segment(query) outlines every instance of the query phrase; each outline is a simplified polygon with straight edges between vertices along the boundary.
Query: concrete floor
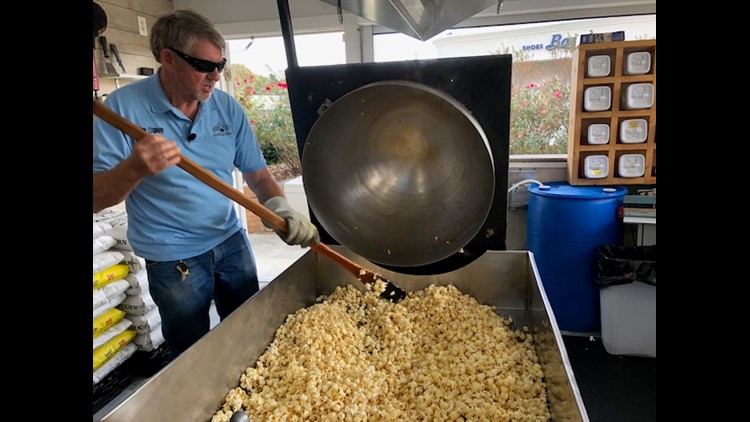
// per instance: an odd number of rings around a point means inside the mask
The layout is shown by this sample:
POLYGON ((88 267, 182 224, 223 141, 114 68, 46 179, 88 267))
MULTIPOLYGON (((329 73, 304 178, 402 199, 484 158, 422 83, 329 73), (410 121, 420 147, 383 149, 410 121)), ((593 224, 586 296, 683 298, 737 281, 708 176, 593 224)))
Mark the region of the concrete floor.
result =
POLYGON ((274 232, 259 234, 250 234, 249 239, 255 255, 259 279, 262 288, 290 266, 294 262, 310 249, 297 246, 291 246, 282 241, 274 232))
MULTIPOLYGON (((255 257, 258 272, 260 288, 264 287, 310 249, 297 246, 290 246, 285 243, 273 232, 265 232, 267 233, 250 234, 249 238, 255 257)), ((93 415, 93 421, 98 422, 106 415, 136 391, 146 382, 149 378, 135 378, 122 392, 93 415)), ((211 313, 211 324, 212 330, 219 322, 219 318, 212 304, 211 313)))

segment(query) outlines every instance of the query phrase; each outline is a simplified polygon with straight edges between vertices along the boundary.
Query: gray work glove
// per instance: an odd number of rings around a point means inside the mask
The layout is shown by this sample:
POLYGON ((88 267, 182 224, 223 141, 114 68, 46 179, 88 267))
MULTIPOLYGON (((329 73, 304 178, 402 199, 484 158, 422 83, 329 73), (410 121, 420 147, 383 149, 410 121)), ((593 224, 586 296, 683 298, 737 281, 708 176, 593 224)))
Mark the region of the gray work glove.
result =
POLYGON ((267 200, 263 205, 273 211, 287 222, 289 233, 282 232, 263 219, 262 222, 267 228, 272 228, 277 235, 289 245, 299 245, 306 248, 312 242, 317 244, 320 240, 317 228, 302 214, 293 209, 284 197, 280 196, 276 196, 267 200))

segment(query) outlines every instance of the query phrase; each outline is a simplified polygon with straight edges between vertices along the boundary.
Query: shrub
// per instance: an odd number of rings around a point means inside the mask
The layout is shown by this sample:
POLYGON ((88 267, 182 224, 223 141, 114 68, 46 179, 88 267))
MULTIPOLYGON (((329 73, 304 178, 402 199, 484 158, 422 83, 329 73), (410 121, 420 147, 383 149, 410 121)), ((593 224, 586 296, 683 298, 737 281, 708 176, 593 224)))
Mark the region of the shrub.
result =
MULTIPOLYGON (((493 54, 512 54, 513 58, 511 97, 509 154, 513 155, 528 154, 567 154, 568 127, 570 108, 570 78, 572 62, 571 47, 550 50, 552 60, 532 60, 528 52, 502 47, 493 54)), ((568 41, 565 45, 575 46, 576 35, 567 37, 568 41)))
POLYGON ((511 92, 510 154, 567 154, 570 85, 561 83, 555 76, 547 81, 543 81, 537 84, 531 83, 521 86, 513 86, 511 92))
MULTIPOLYGON (((545 61, 530 61, 527 52, 510 51, 513 55, 513 82, 511 90, 511 116, 509 150, 511 155, 528 154, 567 154, 568 126, 570 104, 570 75, 571 61, 569 52, 561 51, 556 59, 545 61)), ((302 173, 286 83, 273 72, 267 77, 254 74, 242 64, 233 64, 230 68, 236 97, 243 106, 254 129, 264 155, 269 164, 284 163, 297 174, 302 173)), ((504 53, 510 52, 505 48, 504 53)))
POLYGON ((301 169, 286 82, 272 72, 268 77, 254 74, 242 64, 231 64, 232 80, 234 84, 235 97, 243 107, 253 128, 265 158, 269 164, 279 164, 284 163, 292 169, 301 169))

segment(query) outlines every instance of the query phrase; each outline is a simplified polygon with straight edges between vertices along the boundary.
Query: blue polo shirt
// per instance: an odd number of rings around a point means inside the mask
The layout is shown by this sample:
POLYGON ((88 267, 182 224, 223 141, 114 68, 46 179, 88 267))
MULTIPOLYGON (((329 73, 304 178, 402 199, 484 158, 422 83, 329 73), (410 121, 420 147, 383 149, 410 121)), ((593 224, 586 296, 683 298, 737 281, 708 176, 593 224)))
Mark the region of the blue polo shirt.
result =
MULTIPOLYGON (((128 84, 108 95, 104 104, 115 112, 151 133, 157 133, 177 143, 183 155, 229 184, 233 184, 232 171, 235 166, 243 173, 256 171, 265 167, 266 163, 244 110, 236 100, 221 90, 214 90, 209 100, 201 103, 194 122, 170 104, 162 89, 157 72, 154 76, 128 84), (191 133, 197 134, 193 141, 187 140, 191 133)), ((179 260, 204 253, 216 246, 241 229, 241 223, 230 200, 177 166, 173 166, 155 176, 144 178, 128 196, 125 202, 128 215, 128 239, 137 255, 155 261, 179 260)), ((93 172, 98 173, 110 170, 130 155, 135 141, 107 123, 97 118, 93 126, 93 172)))

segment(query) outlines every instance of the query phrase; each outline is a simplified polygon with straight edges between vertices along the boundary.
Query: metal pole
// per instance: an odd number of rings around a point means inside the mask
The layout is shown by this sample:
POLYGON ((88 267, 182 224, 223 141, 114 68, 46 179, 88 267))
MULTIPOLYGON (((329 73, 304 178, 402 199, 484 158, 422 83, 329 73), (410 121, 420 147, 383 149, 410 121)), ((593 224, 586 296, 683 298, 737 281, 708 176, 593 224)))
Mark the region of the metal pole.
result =
POLYGON ((290 68, 294 68, 298 67, 293 36, 292 21, 288 1, 286 0, 277 0, 277 3, 279 11, 279 16, 287 59, 288 67, 290 68))

